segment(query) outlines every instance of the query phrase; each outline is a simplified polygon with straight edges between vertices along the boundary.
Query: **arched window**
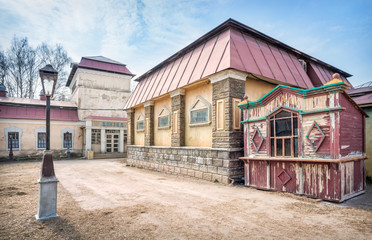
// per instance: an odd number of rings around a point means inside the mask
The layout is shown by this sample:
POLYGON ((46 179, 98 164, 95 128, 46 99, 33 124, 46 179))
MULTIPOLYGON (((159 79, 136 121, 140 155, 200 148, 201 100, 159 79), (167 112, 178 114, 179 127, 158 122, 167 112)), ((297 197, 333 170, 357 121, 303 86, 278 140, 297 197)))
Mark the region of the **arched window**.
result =
POLYGON ((298 114, 290 111, 283 110, 269 118, 270 124, 270 135, 271 157, 298 157, 298 114))
POLYGON ((144 131, 144 116, 141 112, 138 116, 136 121, 137 131, 144 131))

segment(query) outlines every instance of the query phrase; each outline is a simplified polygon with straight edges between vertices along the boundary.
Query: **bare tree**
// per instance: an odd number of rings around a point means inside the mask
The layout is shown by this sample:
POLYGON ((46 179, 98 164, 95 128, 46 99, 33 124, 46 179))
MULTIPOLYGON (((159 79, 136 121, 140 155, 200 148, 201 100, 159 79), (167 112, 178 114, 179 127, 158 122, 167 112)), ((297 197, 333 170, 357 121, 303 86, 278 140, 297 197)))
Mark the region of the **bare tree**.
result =
POLYGON ((64 91, 63 89, 67 79, 67 73, 66 69, 71 61, 71 59, 62 46, 58 44, 52 47, 45 43, 43 43, 34 49, 29 44, 27 38, 18 38, 14 36, 10 48, 6 53, 0 52, 0 74, 1 80, 7 87, 10 96, 25 98, 34 98, 37 89, 40 89, 40 83, 38 70, 47 64, 51 64, 59 73, 59 78, 57 82, 56 89, 55 99, 64 99, 64 91))
POLYGON ((57 44, 53 47, 52 47, 45 43, 38 46, 36 51, 41 65, 50 64, 58 71, 58 80, 56 86, 55 99, 61 100, 65 100, 65 86, 67 79, 68 74, 66 69, 69 64, 71 60, 66 51, 60 44, 57 44))
POLYGON ((5 84, 5 80, 7 75, 8 75, 8 71, 9 67, 8 61, 4 51, 0 51, 0 78, 1 84, 5 84))

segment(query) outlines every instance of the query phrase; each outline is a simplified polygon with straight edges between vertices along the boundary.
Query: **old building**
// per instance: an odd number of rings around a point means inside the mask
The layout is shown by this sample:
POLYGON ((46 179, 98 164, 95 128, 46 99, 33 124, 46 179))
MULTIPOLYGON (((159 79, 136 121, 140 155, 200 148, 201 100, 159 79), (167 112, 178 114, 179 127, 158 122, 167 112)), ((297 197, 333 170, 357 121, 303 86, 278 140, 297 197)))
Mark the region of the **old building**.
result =
MULTIPOLYGON (((124 64, 101 56, 94 57, 83 57, 80 62, 71 64, 72 69, 66 84, 71 90, 71 100, 66 102, 51 101, 51 149, 57 152, 65 152, 68 148, 73 152, 92 157, 124 157, 126 150, 126 134, 127 122, 126 113, 122 110, 130 94, 130 81, 133 75, 124 64)), ((0 119, 1 141, 0 148, 1 156, 7 156, 9 152, 10 141, 12 138, 14 156, 39 154, 44 149, 45 141, 45 99, 42 95, 40 100, 32 99, 26 99, 6 97, 6 91, 4 88, 0 100, 0 119)))
MULTIPOLYGON (((6 90, 4 85, 0 85, 0 137, 1 141, 0 148, 0 157, 7 157, 11 148, 12 148, 14 156, 22 156, 42 154, 46 147, 46 126, 45 121, 46 117, 45 108, 45 96, 41 95, 39 99, 30 99, 7 97, 6 90)), ((77 153, 81 155, 82 145, 82 134, 81 127, 85 124, 79 120, 77 105, 73 102, 55 101, 51 101, 51 149, 57 152, 64 153, 68 149, 72 152, 77 153)))
POLYGON ((249 96, 250 101, 258 100, 273 89, 279 84, 304 89, 319 87, 328 82, 333 72, 339 72, 343 81, 348 82, 346 78, 352 75, 286 45, 235 20, 230 19, 225 22, 181 50, 136 79, 139 83, 125 106, 128 114, 128 163, 146 168, 227 183, 232 179, 242 177, 244 173, 243 162, 238 158, 243 156, 243 135, 241 111, 238 106, 245 96, 249 96))
POLYGON ((358 105, 360 107, 368 114, 369 118, 366 119, 365 127, 366 144, 366 153, 368 158, 366 161, 366 174, 371 180, 372 178, 372 81, 363 84, 359 86, 354 89, 348 89, 347 92, 358 105))
POLYGON ((130 79, 134 76, 128 69, 125 64, 100 56, 94 57, 83 57, 79 63, 74 63, 66 84, 71 90, 72 95, 71 100, 77 104, 79 119, 85 122, 83 129, 83 148, 86 154, 89 152, 96 155, 102 153, 106 158, 108 153, 115 157, 124 156, 126 149, 125 145, 127 122, 126 114, 123 110, 125 104, 130 95, 130 79))
POLYGON ((263 97, 258 100, 252 102, 245 100, 239 106, 244 111, 244 139, 245 155, 241 158, 245 163, 245 184, 256 188, 288 192, 331 201, 343 201, 365 191, 365 120, 366 114, 350 97, 345 91, 350 86, 339 79, 337 77, 324 86, 306 89, 297 88, 279 85, 263 97))

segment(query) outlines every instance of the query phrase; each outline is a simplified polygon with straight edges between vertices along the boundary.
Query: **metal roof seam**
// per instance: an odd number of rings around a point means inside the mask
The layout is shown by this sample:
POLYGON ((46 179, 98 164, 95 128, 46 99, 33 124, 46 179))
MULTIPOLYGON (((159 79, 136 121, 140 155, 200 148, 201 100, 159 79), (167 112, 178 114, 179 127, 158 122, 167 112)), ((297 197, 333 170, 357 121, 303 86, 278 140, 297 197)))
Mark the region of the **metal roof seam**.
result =
POLYGON ((273 49, 272 48, 276 46, 270 46, 268 43, 268 47, 270 51, 273 56, 273 57, 279 68, 282 76, 283 76, 283 79, 286 80, 287 83, 288 81, 286 78, 285 73, 284 75, 284 70, 282 69, 281 64, 279 64, 278 60, 273 52, 273 49))
POLYGON ((154 94, 155 94, 156 87, 159 86, 160 82, 164 75, 166 71, 169 66, 169 64, 167 64, 164 68, 163 72, 159 78, 155 79, 152 87, 150 91, 148 97, 150 97, 145 100, 152 99, 154 94), (154 86, 155 85, 157 86, 154 86))
MULTIPOLYGON (((293 56, 289 55, 292 62, 296 69, 302 80, 302 81, 306 87, 307 88, 309 88, 305 80, 305 78, 304 80, 300 72, 300 71, 297 67, 294 61, 293 56)), ((296 60, 298 61, 297 57, 296 60)))
POLYGON ((261 47, 260 43, 259 42, 256 38, 254 38, 260 50, 267 65, 268 66, 273 77, 275 78, 275 75, 268 61, 267 60, 267 59, 262 48, 261 47))
MULTIPOLYGON (((288 65, 288 64, 283 55, 283 51, 280 49, 278 49, 281 55, 283 60, 287 67, 288 71, 291 75, 295 82, 297 83, 297 82, 294 75, 293 74, 289 66, 288 65)), ((286 53, 285 50, 284 53, 286 53)), ((288 84, 288 79, 287 82, 288 84)))
POLYGON ((230 39, 229 39, 226 44, 222 55, 218 64, 217 65, 215 72, 217 72, 224 56, 226 52, 226 50, 228 46, 230 43, 230 39))
POLYGON ((253 54, 251 49, 250 48, 246 38, 245 34, 244 34, 241 32, 243 38, 249 51, 251 56, 252 56, 252 58, 254 61, 257 67, 257 69, 258 69, 261 76, 263 75, 262 72, 262 71, 259 66, 256 59, 255 58, 253 54))
POLYGON ((141 98, 140 102, 145 102, 147 98, 148 94, 151 89, 150 84, 151 86, 153 85, 153 81, 155 81, 159 74, 162 69, 158 69, 156 73, 152 75, 151 79, 148 80, 148 84, 147 85, 146 83, 147 87, 144 93, 141 98))
MULTIPOLYGON (((249 70, 247 70, 245 65, 239 52, 236 46, 233 38, 231 38, 232 44, 235 50, 236 51, 240 61, 241 61, 242 67, 243 65, 244 71, 248 72, 247 71, 249 70)), ((230 43, 230 47, 231 49, 231 45, 230 43)))
MULTIPOLYGON (((180 87, 181 80, 187 68, 194 53, 195 48, 193 48, 190 57, 188 59, 184 69, 183 70, 183 71, 176 86, 176 89, 180 87)), ((172 81, 173 83, 174 79, 177 75, 179 69, 181 65, 184 58, 189 52, 186 53, 182 56, 182 60, 181 60, 173 77, 172 81)), ((168 92, 171 86, 171 84, 170 84, 167 90, 168 92)))
MULTIPOLYGON (((178 71, 180 68, 181 64, 183 61, 183 60, 188 53, 187 52, 184 56, 183 54, 181 59, 179 58, 180 60, 179 65, 178 63, 177 68, 173 75, 172 80, 171 78, 170 83, 174 82, 175 81, 177 80, 175 79, 177 75, 178 71)), ((165 81, 161 90, 159 94, 161 94, 163 91, 163 87, 165 91, 166 84, 167 82, 168 81, 165 81)), ((171 86, 171 84, 168 84, 168 89, 167 87, 166 92, 169 92, 169 90, 171 86)), ((179 80, 176 87, 177 88, 178 88, 179 80)), ((176 63, 178 59, 173 62, 176 63)), ((169 72, 169 76, 171 73, 172 72, 169 72)), ((192 56, 192 53, 191 54, 192 56)))
POLYGON ((194 72, 196 67, 203 52, 205 46, 207 42, 208 41, 205 41, 199 55, 195 64, 191 73, 188 81, 187 81, 186 85, 189 84, 194 72))
POLYGON ((206 63, 200 76, 199 79, 203 78, 203 76, 205 69, 206 69, 210 59, 212 55, 215 48, 217 42, 221 34, 220 32, 217 36, 212 48, 211 52, 210 53, 206 63))
MULTIPOLYGON (((167 75, 164 80, 163 84, 160 86, 161 82, 160 80, 159 85, 160 88, 157 88, 157 92, 156 90, 154 93, 155 96, 155 92, 158 94, 156 95, 159 95, 164 87, 171 73, 173 68, 176 61, 173 61, 172 66, 171 66, 167 75)), ((169 63, 168 65, 170 65, 169 63)))

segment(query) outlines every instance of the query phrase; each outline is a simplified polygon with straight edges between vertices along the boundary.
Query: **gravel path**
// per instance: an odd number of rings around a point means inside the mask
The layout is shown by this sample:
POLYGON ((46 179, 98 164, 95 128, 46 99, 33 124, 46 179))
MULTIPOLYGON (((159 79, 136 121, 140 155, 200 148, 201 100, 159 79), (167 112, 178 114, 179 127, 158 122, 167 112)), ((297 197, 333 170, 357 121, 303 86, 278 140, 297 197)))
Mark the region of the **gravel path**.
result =
POLYGON ((38 188, 37 183, 41 166, 40 162, 28 163, 0 164, 0 239, 141 239, 269 239, 372 239, 372 199, 364 201, 360 208, 344 204, 333 204, 296 196, 290 194, 261 191, 241 186, 222 185, 186 177, 165 174, 127 166, 124 162, 116 160, 69 160, 71 161, 55 161, 55 172, 59 180, 58 191, 58 210, 59 218, 46 221, 35 221, 38 188))

